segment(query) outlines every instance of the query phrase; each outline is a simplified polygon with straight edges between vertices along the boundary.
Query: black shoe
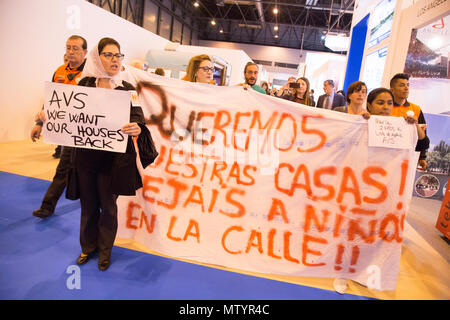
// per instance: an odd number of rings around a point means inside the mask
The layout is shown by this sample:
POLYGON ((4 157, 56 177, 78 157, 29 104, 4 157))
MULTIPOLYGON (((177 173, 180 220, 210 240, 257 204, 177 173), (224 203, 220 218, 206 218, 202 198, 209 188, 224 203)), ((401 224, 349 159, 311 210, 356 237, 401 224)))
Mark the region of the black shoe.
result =
POLYGON ((40 208, 38 209, 33 211, 33 216, 41 218, 47 218, 53 215, 53 211, 51 211, 46 209, 40 208))
POLYGON ((90 258, 90 256, 88 255, 80 255, 77 259, 76 263, 78 264, 76 265, 82 265, 88 262, 90 258))
POLYGON ((99 270, 104 271, 108 269, 110 265, 110 260, 102 260, 104 261, 99 261, 98 266, 99 270))

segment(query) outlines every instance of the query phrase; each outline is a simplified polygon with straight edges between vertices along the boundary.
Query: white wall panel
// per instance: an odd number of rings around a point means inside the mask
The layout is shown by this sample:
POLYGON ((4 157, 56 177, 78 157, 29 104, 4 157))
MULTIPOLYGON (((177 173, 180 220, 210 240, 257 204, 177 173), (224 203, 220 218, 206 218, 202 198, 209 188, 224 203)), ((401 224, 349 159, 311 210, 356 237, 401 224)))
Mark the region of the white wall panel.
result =
POLYGON ((62 64, 62 58, 65 51, 65 43, 68 37, 73 34, 78 34, 87 39, 89 49, 103 37, 107 36, 114 38, 121 44, 122 50, 126 57, 124 63, 129 62, 133 59, 144 59, 146 52, 150 49, 162 50, 168 41, 154 34, 84 0, 16 0, 14 1, 0 1, 0 33, 3 45, 0 51, 0 79, 1 85, 0 98, 2 115, 0 119, 0 142, 19 140, 29 138, 30 131, 34 123, 34 115, 42 107, 44 82, 50 80, 56 68, 62 64))

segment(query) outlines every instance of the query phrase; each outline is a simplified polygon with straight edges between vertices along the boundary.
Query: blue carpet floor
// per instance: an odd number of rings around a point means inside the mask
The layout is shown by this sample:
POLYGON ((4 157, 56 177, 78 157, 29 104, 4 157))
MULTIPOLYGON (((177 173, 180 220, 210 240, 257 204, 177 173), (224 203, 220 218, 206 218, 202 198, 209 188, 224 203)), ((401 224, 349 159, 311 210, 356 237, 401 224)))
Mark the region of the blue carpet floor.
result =
POLYGON ((113 247, 111 267, 103 273, 97 269, 97 259, 93 259, 78 269, 76 259, 80 252, 79 239, 79 229, 80 209, 78 201, 70 201, 62 197, 59 202, 53 217, 43 220, 32 216, 32 211, 39 207, 43 196, 50 182, 3 172, 0 172, 0 300, 33 300, 37 299, 54 300, 90 299, 179 300, 330 300, 360 300, 369 298, 347 294, 341 295, 335 292, 277 281, 220 270, 117 247, 113 247), (73 284, 80 283, 80 288, 73 288, 73 284))

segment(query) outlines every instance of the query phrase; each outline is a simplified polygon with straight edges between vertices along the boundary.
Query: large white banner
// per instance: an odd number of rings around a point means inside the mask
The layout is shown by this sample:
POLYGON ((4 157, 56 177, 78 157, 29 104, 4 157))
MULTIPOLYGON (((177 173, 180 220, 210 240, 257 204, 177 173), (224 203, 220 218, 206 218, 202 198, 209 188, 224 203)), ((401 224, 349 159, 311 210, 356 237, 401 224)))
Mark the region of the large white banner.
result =
POLYGON ((44 110, 46 118, 43 128, 43 142, 52 144, 125 153, 128 135, 121 133, 121 127, 130 122, 130 110, 131 94, 127 91, 105 89, 46 82, 44 93, 44 110))
MULTIPOLYGON (((142 80, 137 87, 147 123, 159 152, 158 159, 142 172, 144 186, 135 197, 119 197, 119 238, 133 239, 151 250, 174 257, 260 273, 308 277, 348 278, 378 290, 394 290, 397 281, 405 215, 408 210, 412 192, 412 182, 418 157, 413 149, 368 147, 368 121, 360 117, 328 110, 312 108, 238 87, 219 87, 175 80, 133 71, 135 79, 142 80)), ((411 139, 412 146, 417 138, 413 126, 409 126, 411 139)))

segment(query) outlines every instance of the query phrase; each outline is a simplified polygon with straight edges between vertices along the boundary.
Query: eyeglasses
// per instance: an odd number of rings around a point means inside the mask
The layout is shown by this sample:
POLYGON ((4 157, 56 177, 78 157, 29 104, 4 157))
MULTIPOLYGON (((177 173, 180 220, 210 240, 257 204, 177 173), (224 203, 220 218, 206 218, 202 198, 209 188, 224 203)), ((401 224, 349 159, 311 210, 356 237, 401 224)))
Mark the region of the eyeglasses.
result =
POLYGON ((200 70, 201 68, 204 72, 211 71, 209 72, 214 72, 214 68, 212 67, 199 67, 200 70))
POLYGON ((106 58, 110 60, 114 57, 119 60, 123 60, 124 58, 124 54, 118 53, 114 54, 110 52, 102 52, 101 55, 102 55, 106 58))

